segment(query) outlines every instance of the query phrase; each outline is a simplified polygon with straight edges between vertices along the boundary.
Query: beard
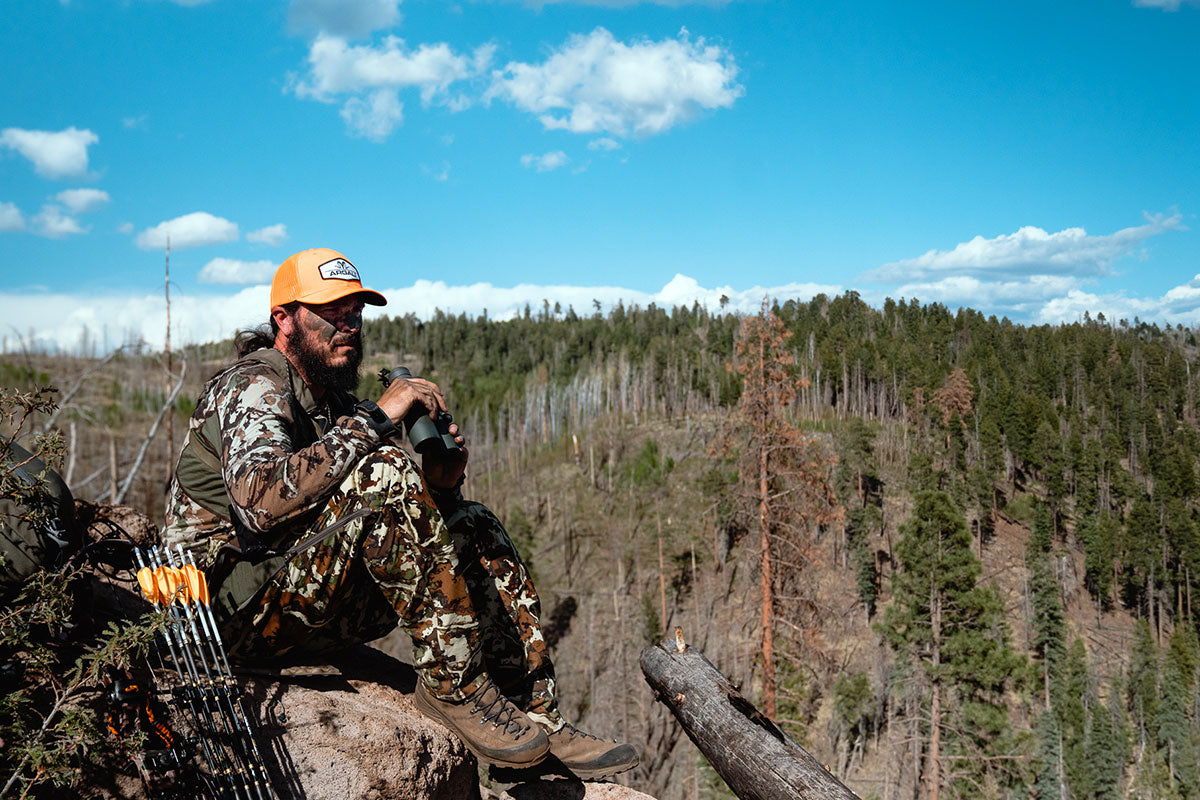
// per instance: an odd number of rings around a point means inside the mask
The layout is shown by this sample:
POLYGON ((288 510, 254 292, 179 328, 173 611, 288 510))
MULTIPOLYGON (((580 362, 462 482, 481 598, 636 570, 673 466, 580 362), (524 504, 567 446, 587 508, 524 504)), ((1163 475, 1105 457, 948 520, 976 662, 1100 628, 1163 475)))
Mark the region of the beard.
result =
POLYGON ((347 362, 341 366, 332 366, 327 361, 328 355, 313 345, 311 333, 300 337, 287 339, 285 353, 293 359, 311 385, 350 392, 357 388, 359 381, 359 370, 362 358, 361 336, 357 334, 347 337, 335 337, 333 344, 351 344, 356 349, 349 354, 347 362))

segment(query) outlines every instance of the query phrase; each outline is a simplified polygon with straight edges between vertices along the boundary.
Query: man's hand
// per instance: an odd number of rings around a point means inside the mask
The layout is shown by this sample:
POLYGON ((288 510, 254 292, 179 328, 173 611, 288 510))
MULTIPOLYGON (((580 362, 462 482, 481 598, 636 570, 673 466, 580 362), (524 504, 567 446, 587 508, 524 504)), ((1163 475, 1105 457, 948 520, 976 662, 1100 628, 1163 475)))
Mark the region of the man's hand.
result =
POLYGON ((444 398, 437 385, 425 379, 413 377, 394 380, 390 383, 377 403, 393 423, 399 425, 415 406, 424 408, 431 418, 435 418, 437 413, 447 411, 444 398))
POLYGON ((422 468, 428 485, 435 489, 449 489, 457 485, 465 472, 469 456, 469 451, 465 444, 465 438, 460 433, 457 424, 451 423, 448 430, 460 447, 459 451, 447 451, 437 447, 435 454, 427 453, 422 456, 422 468))

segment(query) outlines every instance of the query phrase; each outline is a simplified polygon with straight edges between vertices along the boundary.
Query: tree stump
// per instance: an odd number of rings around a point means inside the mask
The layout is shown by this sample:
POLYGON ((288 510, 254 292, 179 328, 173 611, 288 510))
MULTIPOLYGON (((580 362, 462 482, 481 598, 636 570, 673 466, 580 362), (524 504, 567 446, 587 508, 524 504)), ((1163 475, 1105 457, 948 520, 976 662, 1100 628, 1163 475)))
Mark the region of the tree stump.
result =
POLYGON ((740 694, 721 673, 699 651, 684 644, 681 629, 675 628, 675 635, 642 651, 640 662, 647 681, 660 701, 670 709, 689 737, 738 797, 745 800, 855 800, 860 799, 740 694))

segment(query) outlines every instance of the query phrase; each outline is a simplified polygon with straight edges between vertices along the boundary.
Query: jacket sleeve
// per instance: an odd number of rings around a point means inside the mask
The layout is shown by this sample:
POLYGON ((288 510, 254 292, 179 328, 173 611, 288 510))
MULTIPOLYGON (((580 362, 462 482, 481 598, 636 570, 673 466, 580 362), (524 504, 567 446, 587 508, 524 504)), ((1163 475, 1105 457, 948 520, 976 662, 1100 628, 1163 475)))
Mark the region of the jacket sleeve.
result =
POLYGON ((380 437, 361 416, 343 416, 325 435, 307 447, 297 448, 289 431, 294 429, 292 406, 287 388, 272 374, 258 370, 234 370, 227 378, 217 401, 222 440, 222 471, 229 496, 243 523, 253 532, 262 534, 323 504, 352 470, 359 459, 380 444, 380 437))

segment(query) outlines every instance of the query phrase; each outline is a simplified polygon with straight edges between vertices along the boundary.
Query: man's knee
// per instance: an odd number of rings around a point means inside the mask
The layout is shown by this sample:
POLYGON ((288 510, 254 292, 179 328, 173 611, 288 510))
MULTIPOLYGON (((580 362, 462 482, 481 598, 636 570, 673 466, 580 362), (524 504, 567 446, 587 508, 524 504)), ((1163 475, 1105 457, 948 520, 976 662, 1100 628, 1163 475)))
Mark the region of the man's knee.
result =
POLYGON ((413 457, 403 448, 389 443, 369 452, 358 461, 353 471, 341 487, 343 491, 366 495, 381 495, 385 497, 394 497, 423 494, 426 490, 422 475, 413 457))

